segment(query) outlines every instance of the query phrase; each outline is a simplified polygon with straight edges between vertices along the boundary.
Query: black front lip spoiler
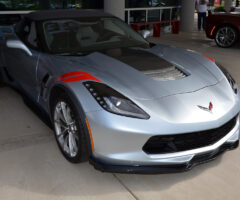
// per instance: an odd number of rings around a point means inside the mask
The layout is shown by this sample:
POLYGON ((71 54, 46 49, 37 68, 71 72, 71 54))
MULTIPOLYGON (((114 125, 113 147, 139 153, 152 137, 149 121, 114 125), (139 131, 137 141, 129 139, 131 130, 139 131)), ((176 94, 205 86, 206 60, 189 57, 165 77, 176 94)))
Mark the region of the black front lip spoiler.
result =
POLYGON ((191 169, 195 166, 204 163, 208 162, 215 159, 218 156, 226 151, 235 149, 239 146, 239 141, 237 141, 233 143, 226 143, 221 146, 213 151, 207 153, 196 155, 190 162, 182 164, 162 165, 139 165, 135 166, 127 165, 116 165, 109 163, 104 162, 98 159, 92 157, 89 162, 94 166, 94 168, 103 172, 120 173, 144 174, 153 174, 170 173, 183 172, 191 169))

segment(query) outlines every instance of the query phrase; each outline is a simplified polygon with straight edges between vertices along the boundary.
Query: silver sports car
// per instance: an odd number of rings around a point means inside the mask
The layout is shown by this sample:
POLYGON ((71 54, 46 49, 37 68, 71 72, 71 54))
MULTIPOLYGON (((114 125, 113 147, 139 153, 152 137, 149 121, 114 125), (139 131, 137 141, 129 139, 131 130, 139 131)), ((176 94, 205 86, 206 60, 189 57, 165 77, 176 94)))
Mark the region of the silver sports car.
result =
MULTIPOLYGON (((238 87, 230 74, 210 57, 192 51, 169 46, 150 43, 121 20, 111 15, 99 11, 77 10, 59 10, 55 11, 39 11, 28 14, 20 22, 13 26, 2 26, 0 34, 1 54, 0 61, 1 81, 21 91, 35 104, 43 110, 51 120, 55 133, 57 143, 63 155, 71 162, 76 163, 89 160, 97 170, 112 172, 139 173, 156 173, 181 171, 189 169, 195 165, 211 160, 223 152, 237 147, 239 139, 239 121, 238 114, 240 110, 238 87)), ((142 31, 143 35, 147 35, 147 31, 142 31)))

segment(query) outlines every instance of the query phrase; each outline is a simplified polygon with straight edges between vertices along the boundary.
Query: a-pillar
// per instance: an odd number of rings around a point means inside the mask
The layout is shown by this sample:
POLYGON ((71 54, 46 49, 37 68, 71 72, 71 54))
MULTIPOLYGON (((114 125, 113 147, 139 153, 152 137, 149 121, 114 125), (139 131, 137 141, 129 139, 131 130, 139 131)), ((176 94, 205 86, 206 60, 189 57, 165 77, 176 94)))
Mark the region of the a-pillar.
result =
POLYGON ((125 0, 104 0, 104 11, 120 18, 123 20, 125 20, 125 0))
POLYGON ((191 32, 193 31, 194 23, 195 4, 195 1, 193 0, 182 0, 181 16, 180 20, 180 30, 184 32, 191 32))

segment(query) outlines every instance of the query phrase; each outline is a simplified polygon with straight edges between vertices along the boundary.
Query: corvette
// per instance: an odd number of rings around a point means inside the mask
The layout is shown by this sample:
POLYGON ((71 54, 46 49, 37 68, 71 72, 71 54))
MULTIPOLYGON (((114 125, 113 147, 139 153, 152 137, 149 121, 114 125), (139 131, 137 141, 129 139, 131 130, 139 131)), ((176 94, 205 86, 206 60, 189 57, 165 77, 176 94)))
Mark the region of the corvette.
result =
MULTIPOLYGON (((139 173, 160 173, 182 171, 190 169, 196 165, 213 159, 223 152, 237 147, 239 139, 239 90, 234 80, 228 72, 211 58, 193 51, 178 48, 171 46, 149 43, 138 33, 118 18, 100 11, 76 10, 57 10, 55 11, 39 11, 28 14, 14 26, 5 26, 0 28, 1 61, 0 69, 2 82, 21 91, 26 95, 49 116, 53 125, 57 143, 62 153, 69 162, 77 163, 89 160, 96 169, 108 172, 139 173)), ((147 32, 143 30, 143 35, 147 37, 147 32)))
POLYGON ((214 39, 216 43, 219 47, 226 48, 228 48, 239 42, 240 32, 240 13, 238 12, 234 12, 230 13, 216 13, 212 14, 207 17, 206 26, 206 36, 211 39, 214 39))

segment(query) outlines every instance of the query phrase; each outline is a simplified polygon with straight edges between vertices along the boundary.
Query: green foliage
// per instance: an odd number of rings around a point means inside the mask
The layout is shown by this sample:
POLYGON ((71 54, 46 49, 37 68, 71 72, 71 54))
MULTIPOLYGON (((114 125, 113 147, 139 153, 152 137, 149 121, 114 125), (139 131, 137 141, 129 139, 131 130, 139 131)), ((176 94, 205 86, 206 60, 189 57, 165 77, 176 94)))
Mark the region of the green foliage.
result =
POLYGON ((224 8, 224 5, 219 5, 215 7, 214 12, 226 12, 224 8))
MULTIPOLYGON (((226 12, 225 7, 224 9, 224 5, 220 5, 216 6, 216 8, 214 10, 214 12, 226 12)), ((233 7, 232 7, 231 8, 230 12, 232 12, 236 9, 233 7)))

